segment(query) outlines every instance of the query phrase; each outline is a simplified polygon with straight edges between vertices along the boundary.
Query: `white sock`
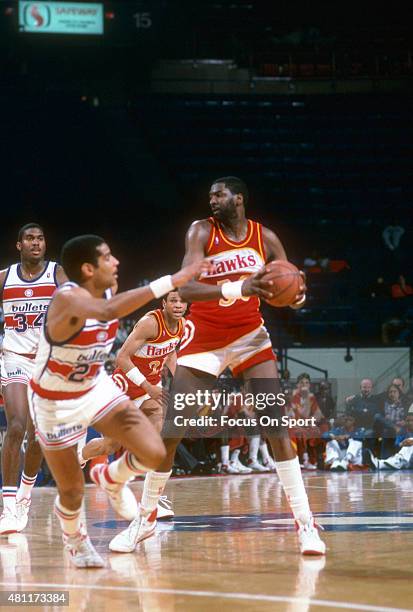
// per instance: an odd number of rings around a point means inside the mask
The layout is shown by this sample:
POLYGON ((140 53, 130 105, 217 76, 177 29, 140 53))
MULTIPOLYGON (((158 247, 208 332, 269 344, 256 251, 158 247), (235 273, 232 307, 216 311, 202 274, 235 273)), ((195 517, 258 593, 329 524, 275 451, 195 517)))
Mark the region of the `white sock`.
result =
POLYGON ((249 461, 252 462, 257 462, 258 458, 258 452, 260 444, 261 437, 260 435, 256 435, 249 438, 249 461))
POLYGON ((260 445, 259 449, 260 449, 261 454, 264 465, 266 465, 270 460, 270 455, 268 449, 268 447, 266 441, 263 441, 260 445))
POLYGON ((22 498, 31 499, 32 490, 35 484, 37 478, 37 474, 32 477, 28 476, 23 472, 21 476, 20 486, 19 487, 16 498, 19 502, 22 498))
POLYGON ((81 516, 81 507, 75 511, 69 510, 61 504, 59 496, 56 496, 55 503, 54 507, 55 513, 58 518, 60 523, 61 529, 66 535, 73 535, 79 532, 81 523, 80 514, 81 516))
POLYGON ((236 462, 239 458, 240 451, 241 450, 237 449, 233 451, 231 455, 231 462, 234 461, 236 462))
POLYGON ((6 509, 15 515, 16 513, 16 502, 17 486, 3 486, 2 488, 3 506, 3 510, 7 510, 6 509))
POLYGON ((160 497, 164 490, 165 486, 171 475, 172 471, 166 472, 158 472, 150 471, 145 475, 144 488, 140 504, 144 514, 150 514, 157 506, 160 497))
POLYGON ((303 481, 298 456, 293 459, 284 461, 276 461, 275 463, 278 476, 280 480, 295 519, 304 524, 308 523, 312 517, 307 495, 303 481))
POLYGON ((221 461, 223 465, 228 465, 229 463, 229 445, 224 445, 220 447, 221 457, 221 461))
POLYGON ((146 467, 142 465, 134 455, 127 450, 120 458, 109 464, 104 472, 104 476, 108 479, 108 484, 125 483, 130 479, 138 475, 144 474, 150 470, 146 467))

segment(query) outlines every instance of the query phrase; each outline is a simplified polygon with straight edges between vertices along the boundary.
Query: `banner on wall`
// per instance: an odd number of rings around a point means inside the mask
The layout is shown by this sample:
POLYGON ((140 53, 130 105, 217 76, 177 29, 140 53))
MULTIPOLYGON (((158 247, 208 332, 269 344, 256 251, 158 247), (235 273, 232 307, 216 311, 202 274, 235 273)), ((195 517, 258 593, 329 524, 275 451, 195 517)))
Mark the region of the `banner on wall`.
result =
POLYGON ((104 31, 104 16, 103 3, 83 3, 31 1, 21 0, 19 3, 19 32, 47 34, 49 33, 60 34, 95 35, 102 35, 104 31))

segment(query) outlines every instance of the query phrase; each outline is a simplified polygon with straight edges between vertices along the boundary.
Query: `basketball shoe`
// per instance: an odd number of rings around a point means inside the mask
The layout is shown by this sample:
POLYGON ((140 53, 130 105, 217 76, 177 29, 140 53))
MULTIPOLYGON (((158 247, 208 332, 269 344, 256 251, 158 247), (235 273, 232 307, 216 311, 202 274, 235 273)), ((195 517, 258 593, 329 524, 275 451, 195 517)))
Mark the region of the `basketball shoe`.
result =
POLYGON ((135 497, 133 493, 129 488, 126 483, 116 483, 112 484, 107 481, 107 472, 108 466, 105 464, 96 464, 90 471, 90 477, 92 481, 107 493, 110 502, 113 508, 119 515, 128 520, 131 520, 137 516, 138 512, 138 505, 135 497))
POLYGON ((175 516, 174 512, 172 508, 172 502, 168 499, 166 495, 161 495, 157 507, 157 520, 167 520, 172 518, 175 516))
POLYGON ((154 535, 157 522, 157 508, 153 512, 148 515, 139 514, 130 524, 128 528, 122 531, 111 540, 109 544, 109 548, 111 551, 123 553, 129 553, 134 551, 138 543, 154 535))
POLYGON ((28 521, 29 512, 31 503, 31 499, 27 498, 22 498, 16 502, 16 509, 17 527, 17 531, 20 532, 24 530, 27 525, 28 521))
POLYGON ((238 457, 237 457, 229 462, 231 467, 236 469, 237 473, 244 474, 249 474, 253 472, 252 468, 248 467, 247 467, 240 461, 238 457))
POLYGON ((0 517, 0 535, 7 535, 18 531, 17 516, 11 512, 8 508, 5 508, 2 513, 0 517))
POLYGON ((72 535, 63 534, 63 542, 71 563, 77 568, 90 568, 94 567, 99 568, 106 566, 102 558, 95 549, 82 524, 79 530, 76 534, 72 535))
POLYGON ((269 472, 270 468, 263 465, 257 460, 253 460, 249 459, 248 462, 248 466, 252 471, 257 472, 269 472))
POLYGON ((316 523, 312 517, 308 523, 303 523, 297 520, 295 523, 298 537, 301 555, 325 555, 326 550, 325 543, 320 539, 318 531, 319 526, 316 523))

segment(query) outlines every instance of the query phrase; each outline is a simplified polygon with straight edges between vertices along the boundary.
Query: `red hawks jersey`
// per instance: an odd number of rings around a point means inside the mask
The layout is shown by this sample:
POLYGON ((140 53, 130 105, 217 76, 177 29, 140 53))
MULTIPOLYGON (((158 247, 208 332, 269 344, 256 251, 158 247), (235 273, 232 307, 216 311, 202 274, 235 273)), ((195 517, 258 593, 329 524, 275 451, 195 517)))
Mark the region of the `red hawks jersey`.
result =
POLYGON ((44 317, 53 294, 57 287, 56 276, 57 262, 47 262, 43 271, 37 278, 29 280, 23 278, 20 264, 14 264, 8 268, 3 288, 4 334, 3 349, 22 354, 35 355, 39 341, 41 328, 43 324, 44 317))
MULTIPOLYGON (((175 351, 183 335, 183 324, 182 319, 178 321, 177 331, 174 334, 167 326, 162 309, 158 309, 145 314, 155 317, 158 325, 158 334, 155 339, 148 340, 143 344, 131 358, 132 363, 137 366, 140 371, 151 384, 156 385, 161 381, 162 370, 165 361, 168 356, 175 351)), ((146 391, 131 381, 120 368, 116 368, 113 374, 114 380, 131 399, 135 399, 146 394, 146 391)))
MULTIPOLYGON (((104 370, 104 364, 110 354, 118 329, 118 320, 104 321, 99 321, 95 319, 86 319, 84 326, 71 337, 63 342, 53 342, 48 335, 45 325, 42 329, 33 374, 30 384, 32 388, 39 396, 47 399, 56 400, 74 399, 82 396, 94 387, 98 377, 104 370)), ((74 282, 65 282, 58 291, 71 291, 73 287, 78 287, 74 282)), ((106 292, 106 297, 110 297, 110 292, 106 292)))
MULTIPOLYGON (((205 255, 211 257, 215 265, 215 271, 199 280, 207 284, 220 285, 228 281, 235 281, 242 280, 255 273, 265 264, 266 258, 263 245, 262 228, 261 224, 248 219, 247 235, 243 241, 236 242, 225 235, 219 223, 212 217, 208 219, 211 227, 205 255)), ((194 302, 191 306, 188 319, 223 329, 243 327, 252 329, 261 325, 263 321, 259 310, 260 300, 255 296, 236 299, 227 299, 223 298, 202 302, 194 302)))

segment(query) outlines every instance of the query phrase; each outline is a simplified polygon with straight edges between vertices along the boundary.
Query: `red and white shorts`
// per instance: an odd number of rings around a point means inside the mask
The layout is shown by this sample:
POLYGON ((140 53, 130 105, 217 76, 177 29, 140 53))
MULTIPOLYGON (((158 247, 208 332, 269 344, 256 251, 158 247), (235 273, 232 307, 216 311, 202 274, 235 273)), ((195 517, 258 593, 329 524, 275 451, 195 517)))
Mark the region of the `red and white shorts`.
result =
POLYGON ((40 444, 47 450, 60 450, 77 444, 85 434, 88 426, 92 426, 122 402, 129 401, 129 399, 106 373, 102 372, 93 388, 79 398, 62 400, 51 400, 38 396, 29 385, 28 394, 30 411, 35 427, 37 437, 40 444))
POLYGON ((211 348, 211 340, 217 345, 217 330, 205 324, 187 320, 184 334, 177 360, 178 365, 189 367, 218 376, 228 367, 232 370, 233 375, 237 376, 248 368, 266 361, 275 361, 276 357, 273 352, 270 338, 266 328, 262 325, 234 339, 233 334, 234 330, 230 330, 232 337, 228 337, 229 343, 225 337, 222 346, 211 348))
POLYGON ((16 353, 10 351, 4 350, 1 362, 1 385, 5 388, 8 384, 15 383, 19 383, 28 385, 31 378, 34 367, 35 359, 16 353))

